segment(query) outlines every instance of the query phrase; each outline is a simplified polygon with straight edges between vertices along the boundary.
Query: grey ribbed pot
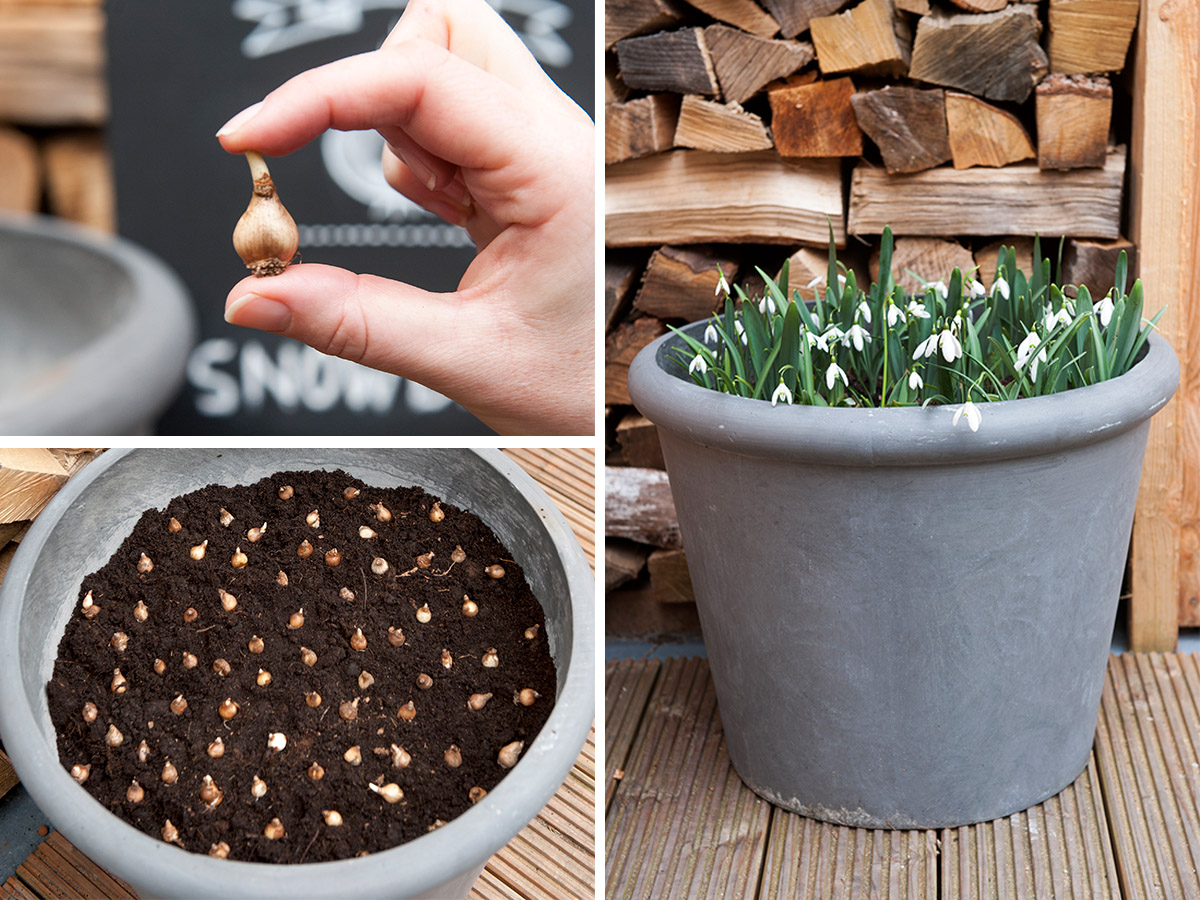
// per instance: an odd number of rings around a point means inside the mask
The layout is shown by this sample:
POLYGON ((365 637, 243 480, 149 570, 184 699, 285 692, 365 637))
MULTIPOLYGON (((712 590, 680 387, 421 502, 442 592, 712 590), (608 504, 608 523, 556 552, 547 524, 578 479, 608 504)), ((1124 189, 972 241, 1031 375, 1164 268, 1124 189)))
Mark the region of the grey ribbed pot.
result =
POLYGON ((25 788, 56 827, 94 861, 130 883, 141 897, 214 898, 465 898, 488 858, 537 815, 568 773, 586 739, 594 714, 594 578, 569 525, 532 479, 512 461, 495 450, 316 450, 291 448, 214 450, 139 449, 109 451, 67 484, 35 522, 13 560, 0 590, 0 735, 25 788), (508 775, 481 801, 446 826, 403 845, 366 857, 324 863, 281 866, 221 860, 185 851, 148 836, 112 815, 74 782, 59 763, 44 689, 82 577, 105 563, 146 508, 163 507, 172 496, 214 483, 248 484, 282 469, 340 469, 380 487, 416 484, 479 515, 515 555, 545 611, 547 636, 558 671, 558 699, 547 723, 508 775))
MULTIPOLYGON (((1150 419, 1172 397, 1179 378, 1178 360, 1165 340, 1152 336, 1146 356, 1119 379, 1050 397, 984 404, 980 431, 951 426, 954 407, 871 409, 780 407, 699 388, 667 355, 681 340, 672 334, 646 347, 631 365, 628 382, 635 405, 658 426, 731 759, 744 782, 768 801, 805 815, 851 826, 940 829, 1001 817, 1040 802, 1070 784, 1085 767, 1092 743, 1150 419)), ((687 329, 700 340, 703 321, 687 329)))
POLYGON ((50 217, 0 215, 0 429, 4 434, 128 434, 149 432, 182 383, 187 358, 196 336, 195 318, 187 291, 177 276, 164 263, 131 242, 50 217))

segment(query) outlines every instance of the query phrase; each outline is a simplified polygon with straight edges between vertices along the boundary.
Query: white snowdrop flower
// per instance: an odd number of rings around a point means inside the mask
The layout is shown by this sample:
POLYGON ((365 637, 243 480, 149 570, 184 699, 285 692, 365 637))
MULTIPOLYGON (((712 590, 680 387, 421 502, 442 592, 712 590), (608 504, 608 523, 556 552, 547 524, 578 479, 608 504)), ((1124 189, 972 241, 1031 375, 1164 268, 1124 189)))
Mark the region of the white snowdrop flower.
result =
POLYGON ((937 352, 939 333, 935 331, 927 338, 919 343, 913 354, 913 359, 928 358, 932 356, 937 352))
POLYGON ((811 331, 803 327, 803 324, 801 327, 801 334, 806 340, 810 349, 818 345, 820 338, 811 331))
POLYGON ((983 284, 977 280, 972 280, 970 287, 970 293, 972 297, 979 298, 983 297, 987 292, 983 284))
POLYGON ((948 289, 944 281, 940 280, 937 282, 929 286, 943 299, 948 298, 948 289))
POLYGON ((827 370, 825 378, 827 389, 832 390, 835 383, 840 378, 844 385, 848 386, 848 381, 846 373, 838 366, 836 362, 832 362, 827 370))
POLYGON ((1047 353, 1044 348, 1034 354, 1036 349, 1041 343, 1039 336, 1034 332, 1030 332, 1022 341, 1017 349, 1015 365, 1019 371, 1032 357, 1033 361, 1030 370, 1031 379, 1036 383, 1039 363, 1048 361, 1047 353))
POLYGON ((774 408, 780 400, 790 405, 793 401, 793 394, 782 380, 771 398, 771 404, 774 408))
POLYGON ((889 328, 894 327, 899 322, 906 322, 907 320, 904 311, 894 304, 894 302, 889 301, 886 316, 887 324, 889 328))
POLYGON ((1045 309, 1044 320, 1044 324, 1047 332, 1052 331, 1057 324, 1070 324, 1072 317, 1065 308, 1055 312, 1048 304, 1045 309))
POLYGON ((910 300, 906 308, 908 314, 918 318, 927 319, 932 316, 927 310, 923 303, 915 300, 910 300))
POLYGON ((704 334, 703 339, 706 344, 711 343, 716 344, 719 340, 718 333, 714 325, 710 322, 707 326, 704 334))
POLYGON ((742 345, 746 345, 748 342, 748 336, 746 335, 744 327, 740 319, 735 319, 735 332, 740 336, 742 345))
POLYGON ((872 320, 872 313, 868 302, 864 299, 857 308, 857 312, 867 324, 871 324, 872 320))
POLYGON ((1006 279, 1002 277, 997 277, 992 287, 993 293, 999 293, 1007 301, 1010 297, 1010 288, 1006 279))
POLYGON ((861 352, 865 343, 870 343, 872 339, 870 334, 866 332, 856 321, 845 334, 841 342, 847 346, 853 346, 856 351, 861 352))
POLYGON ((707 372, 708 368, 707 364, 704 358, 701 354, 697 354, 689 366, 689 373, 694 373, 698 371, 703 374, 707 372))
POLYGON ((1102 327, 1107 327, 1111 320, 1114 310, 1114 304, 1111 295, 1107 295, 1093 305, 1093 311, 1098 317, 1102 327))
POLYGON ((773 300, 770 296, 765 296, 760 300, 759 307, 760 314, 767 315, 768 309, 771 315, 776 315, 776 306, 773 300))
POLYGON ((924 387, 924 383, 922 377, 918 371, 915 370, 910 373, 908 380, 908 385, 911 390, 918 390, 924 387))
POLYGON ((843 287, 847 284, 847 279, 844 274, 838 273, 837 277, 839 285, 843 287))
POLYGON ((944 359, 948 362, 953 362, 957 359, 962 357, 963 353, 962 346, 959 340, 949 328, 940 333, 938 342, 944 359))
POLYGON ((719 269, 719 279, 714 292, 714 296, 718 296, 724 291, 727 295, 729 291, 729 286, 724 273, 723 270, 719 269))
POLYGON ((818 275, 809 281, 805 289, 812 289, 817 285, 824 281, 825 277, 824 275, 818 275))
POLYGON ((981 423, 982 415, 979 409, 972 401, 968 400, 956 411, 953 420, 952 425, 957 426, 959 419, 965 416, 968 425, 972 432, 977 432, 981 423))
POLYGON ((825 352, 830 352, 829 348, 831 344, 836 344, 844 339, 845 333, 835 325, 830 325, 823 334, 818 337, 817 343, 817 347, 825 352))

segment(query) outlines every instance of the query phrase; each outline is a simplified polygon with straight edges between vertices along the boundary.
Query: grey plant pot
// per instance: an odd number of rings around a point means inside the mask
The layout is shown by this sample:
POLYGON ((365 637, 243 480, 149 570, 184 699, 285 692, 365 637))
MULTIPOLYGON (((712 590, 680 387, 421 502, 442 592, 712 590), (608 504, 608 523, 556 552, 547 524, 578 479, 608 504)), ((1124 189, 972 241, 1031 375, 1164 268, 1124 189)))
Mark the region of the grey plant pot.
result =
POLYGON ((0 216, 0 434, 146 434, 178 390, 196 333, 195 315, 183 283, 164 263, 131 242, 46 216, 0 216))
POLYGON ((495 450, 318 450, 289 448, 216 450, 112 449, 69 482, 34 523, 14 559, 0 590, 0 735, 25 788, 56 827, 94 861, 129 882, 142 897, 464 898, 489 857, 537 815, 568 773, 586 739, 594 714, 594 578, 569 526, 528 474, 495 450), (278 866, 214 859, 157 841, 112 815, 74 782, 59 763, 44 689, 82 577, 107 561, 146 507, 162 508, 171 497, 213 483, 249 483, 283 469, 339 468, 381 487, 417 484, 480 515, 514 554, 545 610, 547 635, 558 672, 558 698, 547 723, 509 774, 481 801, 446 826, 398 847, 366 857, 324 863, 278 866))
MULTIPOLYGON (((814 818, 858 827, 946 828, 1004 816, 1038 803, 1070 784, 1085 767, 1093 737, 1150 420, 1175 392, 1179 363, 1168 343, 1155 335, 1144 358, 1120 379, 1044 398, 984 404, 980 431, 951 427, 953 407, 870 409, 780 407, 710 391, 695 385, 667 354, 682 342, 672 334, 644 348, 629 369, 629 391, 639 410, 658 426, 732 762, 745 783, 770 802, 814 818)), ((699 340, 703 322, 688 327, 699 340)))

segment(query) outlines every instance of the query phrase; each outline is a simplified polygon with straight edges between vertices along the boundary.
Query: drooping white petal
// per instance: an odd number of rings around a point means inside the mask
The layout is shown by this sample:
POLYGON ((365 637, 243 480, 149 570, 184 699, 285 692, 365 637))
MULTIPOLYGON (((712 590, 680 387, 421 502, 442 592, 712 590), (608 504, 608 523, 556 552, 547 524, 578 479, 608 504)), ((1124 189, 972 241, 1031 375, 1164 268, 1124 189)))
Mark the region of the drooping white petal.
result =
POLYGON ((995 281, 992 289, 994 293, 998 293, 1006 300, 1008 300, 1010 296, 1010 287, 1006 279, 1002 277, 998 277, 995 281))
POLYGON ((719 339, 718 333, 714 325, 710 322, 707 326, 703 337, 704 343, 717 343, 719 339))
POLYGON ((720 276, 713 295, 719 296, 724 291, 727 295, 729 291, 729 286, 724 273, 723 270, 719 270, 720 276))
POLYGON ((846 275, 839 273, 837 276, 838 282, 840 286, 844 287, 847 282, 846 275))
POLYGON ((818 275, 809 281, 805 288, 811 289, 823 281, 825 277, 824 275, 818 275))
POLYGON ((913 354, 913 359, 928 358, 935 354, 937 350, 939 333, 935 332, 918 344, 913 354))
POLYGON ((907 305, 907 313, 918 318, 927 319, 932 316, 926 309, 923 303, 911 299, 907 305))
POLYGON ((972 280, 970 287, 970 293, 972 297, 980 298, 984 296, 987 292, 983 284, 977 280, 972 280))
POLYGON ((846 333, 843 339, 843 344, 849 346, 853 346, 855 350, 861 352, 864 346, 864 342, 868 343, 872 340, 871 335, 867 332, 856 322, 846 333))
POLYGON ((910 373, 908 380, 908 385, 911 390, 918 390, 924 387, 924 381, 918 371, 915 370, 910 373))
POLYGON ((939 337, 939 345, 944 359, 948 362, 953 362, 963 355, 961 343, 951 330, 947 329, 942 331, 939 337))
POLYGON ((703 355, 697 354, 689 365, 689 373, 694 373, 698 371, 703 374, 707 372, 708 367, 703 355))
POLYGON ((939 295, 945 300, 948 296, 948 289, 944 281, 940 280, 931 286, 935 291, 939 295))
POLYGON ((781 399, 787 404, 793 403, 793 397, 792 393, 785 383, 781 382, 772 396, 771 404, 774 408, 781 399))
POLYGON ((972 401, 968 400, 955 412, 952 425, 957 426, 959 419, 965 417, 968 425, 972 432, 977 432, 980 426, 982 418, 981 411, 972 401))
POLYGON ((864 299, 857 308, 857 312, 864 320, 867 324, 871 324, 872 320, 872 315, 869 303, 864 299))
POLYGON ((848 385, 846 373, 838 366, 836 362, 832 362, 826 372, 826 381, 827 389, 832 390, 836 381, 840 378, 844 385, 848 385))
POLYGON ((1093 311, 1098 317, 1102 327, 1107 327, 1112 317, 1114 310, 1114 304, 1111 295, 1107 295, 1093 305, 1093 311))

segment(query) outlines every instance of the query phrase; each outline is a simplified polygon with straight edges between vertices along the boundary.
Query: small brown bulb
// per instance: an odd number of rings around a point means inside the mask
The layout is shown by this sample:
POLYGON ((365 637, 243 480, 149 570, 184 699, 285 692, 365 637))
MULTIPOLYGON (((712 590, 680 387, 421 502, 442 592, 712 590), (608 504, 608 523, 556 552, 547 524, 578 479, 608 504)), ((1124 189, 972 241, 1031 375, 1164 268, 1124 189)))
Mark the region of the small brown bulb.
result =
POLYGON ((489 668, 494 668, 499 666, 499 657, 495 648, 489 648, 482 656, 481 661, 483 666, 489 668))
POLYGON ((498 754, 497 760, 500 766, 507 768, 511 768, 515 766, 524 747, 524 741, 514 741, 502 747, 498 754))
POLYGON ((185 669, 192 669, 197 667, 198 663, 198 659, 194 654, 185 651, 182 656, 182 664, 185 669))
POLYGON ((278 495, 281 500, 290 500, 294 494, 294 488, 290 485, 283 485, 278 490, 278 495))
POLYGON ((203 775, 202 785, 198 793, 200 799, 211 808, 219 806, 223 799, 223 793, 217 784, 215 784, 210 775, 203 775))
POLYGON ((85 618, 92 619, 100 612, 100 607, 93 601, 93 591, 88 591, 81 603, 81 611, 85 618))
POLYGON ((150 752, 147 742, 143 739, 139 744, 136 752, 137 758, 139 763, 144 765, 148 760, 150 752))
POLYGON ((450 669, 453 665, 453 658, 450 652, 444 648, 441 652, 440 660, 442 665, 445 669, 450 669))
POLYGON ((228 612, 232 612, 237 606, 238 602, 235 595, 219 587, 218 592, 221 604, 223 609, 228 612))
POLYGON ((178 533, 183 527, 177 518, 171 517, 168 524, 168 531, 172 534, 178 533))
POLYGON ((285 587, 289 584, 289 579, 286 573, 282 569, 277 573, 276 582, 279 586, 285 587))
POLYGON ((228 721, 235 717, 239 710, 239 704, 228 697, 218 706, 218 712, 221 718, 228 721))
POLYGON ((356 698, 352 701, 343 701, 339 706, 339 716, 346 721, 352 721, 356 719, 359 700, 356 698))
POLYGON ((151 559, 143 552, 140 556, 136 566, 137 571, 142 574, 147 574, 153 570, 154 565, 151 559))
POLYGON ((257 774, 252 778, 251 794, 256 799, 260 799, 267 793, 268 787, 266 783, 257 774))
POLYGON ((499 579, 504 577, 506 573, 504 567, 498 564, 494 564, 485 568, 485 571, 488 576, 494 579, 499 579))
MULTIPOLYGON (((276 840, 284 838, 286 834, 285 828, 278 817, 274 817, 264 828, 263 834, 267 839, 276 840)), ((273 273, 263 273, 267 275, 273 273)))
POLYGON ((461 766, 462 762, 462 757, 461 752, 457 745, 451 744, 444 752, 443 756, 446 764, 452 768, 457 768, 461 766))
POLYGON ((198 611, 193 607, 188 607, 185 611, 183 617, 185 623, 195 622, 199 615, 198 611))
POLYGON ((536 637, 540 627, 535 623, 524 631, 524 637, 528 640, 532 640, 536 637))
POLYGON ((129 684, 121 672, 120 668, 113 669, 113 676, 110 685, 110 692, 117 694, 124 694, 129 684))
POLYGON ((367 644, 367 640, 363 634, 361 628, 357 628, 355 632, 351 637, 349 641, 351 648, 356 651, 365 651, 367 644))
POLYGON ((427 828, 427 832, 432 832, 448 824, 447 821, 437 817, 427 828))
POLYGON ((264 651, 265 645, 263 639, 257 635, 253 635, 247 645, 249 652, 253 654, 260 654, 264 651))
POLYGON ((225 752, 225 746, 222 738, 218 737, 208 744, 206 752, 209 757, 215 759, 219 759, 223 757, 225 752))
POLYGON ((359 745, 353 745, 344 752, 343 759, 352 766, 357 766, 361 764, 362 759, 361 754, 361 750, 359 745))
POLYGON ((342 557, 339 550, 337 548, 333 548, 325 553, 325 562, 328 567, 336 567, 340 564, 342 557))
POLYGON ((267 523, 265 522, 260 526, 251 528, 247 531, 246 536, 247 540, 252 543, 258 542, 265 533, 267 529, 267 523))
POLYGON ((369 505, 369 509, 374 512, 377 520, 381 522, 389 522, 393 517, 391 511, 381 502, 369 505))
POLYGON ((463 615, 470 618, 476 616, 478 612, 478 605, 468 596, 464 595, 464 600, 462 606, 463 615))
POLYGON ((375 537, 377 533, 373 529, 365 525, 359 528, 359 536, 363 539, 371 539, 375 537))
POLYGON ((287 739, 285 734, 281 732, 273 732, 268 735, 267 746, 268 750, 278 752, 282 752, 287 747, 287 739))
POLYGON ((222 506, 219 511, 219 520, 221 525, 226 528, 230 527, 234 520, 234 515, 222 506))
POLYGON ((451 553, 451 559, 453 563, 460 563, 464 562, 466 558, 466 554, 460 545, 456 545, 455 549, 451 553))
POLYGON ((188 705, 186 700, 182 694, 179 694, 170 702, 169 707, 172 712, 177 715, 181 715, 186 710, 188 705))
POLYGON ((392 764, 393 768, 404 769, 410 765, 412 757, 403 747, 395 744, 391 744, 390 748, 392 764))
POLYGON ((216 858, 227 859, 231 849, 227 842, 221 841, 210 845, 208 855, 216 858))
POLYGON ((416 557, 416 563, 419 568, 426 569, 431 567, 433 559, 435 555, 431 550, 416 557))
POLYGON ((431 688, 433 684, 432 678, 426 673, 420 673, 417 677, 416 682, 418 687, 422 690, 427 690, 431 688))
POLYGON ((377 575, 385 575, 389 569, 389 565, 387 561, 381 557, 376 557, 372 560, 371 567, 371 571, 377 575))
POLYGON ((86 782, 90 774, 91 768, 90 764, 76 764, 71 767, 70 772, 71 777, 80 785, 86 782))
POLYGON ((439 523, 445 519, 445 514, 441 507, 440 501, 435 501, 429 513, 430 522, 439 523))
POLYGON ((202 543, 192 546, 189 551, 189 557, 197 562, 205 558, 208 541, 206 538, 202 543))
POLYGON ((314 762, 310 766, 307 771, 308 778, 313 781, 318 781, 322 780, 325 774, 324 768, 318 763, 314 762))
POLYGON ((288 620, 287 627, 292 630, 296 630, 304 626, 305 618, 303 608, 301 608, 290 616, 288 620))
POLYGON ((339 597, 343 600, 349 602, 354 600, 356 595, 352 590, 347 587, 342 587, 339 591, 339 597))
POLYGON ((178 771, 168 758, 165 762, 160 774, 160 780, 167 785, 172 785, 176 783, 178 779, 178 771))
POLYGON ((426 603, 416 610, 416 618, 420 623, 425 624, 431 621, 432 615, 427 603, 426 603))
POLYGON ((160 675, 164 674, 166 667, 165 661, 160 658, 156 658, 153 663, 153 669, 156 674, 160 675))
POLYGON ((469 709, 478 711, 483 708, 493 695, 491 692, 486 693, 475 693, 471 695, 468 701, 468 705, 469 709))
POLYGON ((161 836, 164 841, 169 843, 178 841, 179 835, 178 829, 167 818, 161 830, 161 836))
POLYGON ((141 803, 144 798, 145 794, 144 790, 135 778, 126 790, 126 798, 128 802, 135 804, 141 803))
POLYGON ((215 674, 221 677, 227 676, 231 670, 231 665, 225 658, 217 658, 212 665, 212 669, 215 674))
POLYGON ((406 639, 402 630, 394 626, 389 626, 388 633, 388 639, 390 646, 397 647, 404 645, 406 639))
MULTIPOLYGON (((294 220, 280 200, 268 168, 260 153, 248 150, 246 154, 253 180, 253 192, 248 206, 239 219, 233 234, 233 245, 240 258, 256 277, 276 276, 282 273, 295 257, 299 244, 299 234, 294 220)), ((291 486, 284 486, 288 491, 291 497, 291 486)))
POLYGON ((143 600, 139 600, 134 609, 133 613, 134 617, 138 622, 142 622, 146 621, 149 615, 149 609, 143 600))
POLYGON ((301 653, 301 659, 304 665, 311 667, 315 665, 317 661, 317 655, 311 649, 302 646, 300 649, 301 653))
POLYGON ((94 703, 87 701, 82 708, 82 716, 84 721, 89 724, 95 721, 98 716, 98 709, 94 703))
POLYGON ((339 812, 335 810, 322 810, 323 819, 326 825, 332 827, 340 827, 343 823, 343 818, 339 812))
POLYGON ((400 707, 397 714, 400 719, 407 722, 413 720, 416 716, 416 711, 415 706, 412 700, 410 700, 400 707))
POLYGON ((305 701, 307 706, 311 708, 316 708, 320 706, 322 701, 321 695, 315 691, 310 691, 305 694, 305 701))
POLYGON ((314 509, 307 514, 305 520, 307 525, 314 528, 319 528, 321 523, 318 509, 314 509))
POLYGON ((235 568, 244 568, 248 562, 248 558, 246 554, 240 550, 240 545, 231 556, 231 565, 235 568))
POLYGON ((119 652, 123 652, 127 649, 129 640, 128 635, 123 632, 115 632, 111 637, 110 644, 115 651, 119 652))
POLYGON ((382 786, 378 786, 370 782, 367 786, 389 804, 394 804, 400 802, 404 796, 403 790, 396 783, 389 783, 382 786))
POLYGON ((536 700, 541 696, 538 692, 530 688, 524 688, 519 691, 514 693, 514 703, 527 707, 532 706, 536 700))
POLYGON ((120 730, 111 722, 109 728, 105 736, 105 743, 110 747, 116 747, 121 745, 124 741, 124 737, 120 730))
POLYGON ((469 790, 468 795, 471 803, 477 803, 485 797, 487 793, 487 791, 481 787, 475 786, 469 790))
POLYGON ((343 497, 349 501, 358 497, 360 493, 359 489, 353 486, 347 486, 343 492, 343 497))
POLYGON ((361 690, 366 690, 373 686, 375 682, 374 676, 368 671, 364 670, 359 675, 357 679, 358 684, 361 690))
POLYGON ((312 555, 313 549, 313 545, 305 538, 298 547, 297 554, 300 558, 306 558, 312 555))
POLYGON ((256 684, 261 687, 267 686, 272 682, 272 677, 270 672, 261 668, 260 668, 256 676, 256 684))

